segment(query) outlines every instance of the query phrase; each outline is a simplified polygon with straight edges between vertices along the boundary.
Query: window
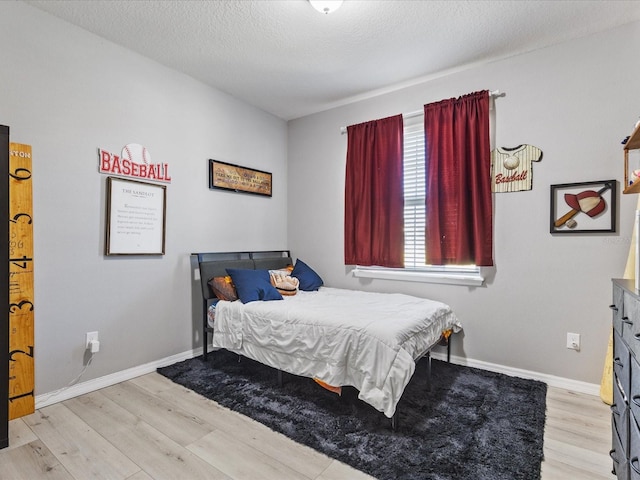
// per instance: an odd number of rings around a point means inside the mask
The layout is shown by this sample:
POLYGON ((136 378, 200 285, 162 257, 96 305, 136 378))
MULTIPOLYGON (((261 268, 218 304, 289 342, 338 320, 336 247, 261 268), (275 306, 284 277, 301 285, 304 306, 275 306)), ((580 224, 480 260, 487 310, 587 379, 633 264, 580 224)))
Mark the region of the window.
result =
POLYGON ((392 279, 425 282, 471 285, 481 285, 484 280, 478 267, 473 265, 463 266, 439 266, 425 265, 425 148, 423 115, 416 115, 404 118, 404 256, 405 268, 401 269, 357 266, 353 273, 357 277, 392 279))
POLYGON ((404 260, 406 269, 426 268, 425 261, 425 153, 424 130, 420 116, 417 122, 413 121, 409 124, 405 120, 404 134, 404 260))

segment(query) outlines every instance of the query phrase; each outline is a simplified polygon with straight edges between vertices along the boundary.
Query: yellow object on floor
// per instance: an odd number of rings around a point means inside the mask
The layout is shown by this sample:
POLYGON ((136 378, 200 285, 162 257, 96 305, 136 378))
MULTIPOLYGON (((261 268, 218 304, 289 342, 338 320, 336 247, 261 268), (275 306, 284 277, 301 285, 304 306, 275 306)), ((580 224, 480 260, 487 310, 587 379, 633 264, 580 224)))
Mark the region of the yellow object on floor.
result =
POLYGON ((611 406, 613 402, 613 330, 611 330, 608 344, 600 390, 600 396, 603 402, 611 406))

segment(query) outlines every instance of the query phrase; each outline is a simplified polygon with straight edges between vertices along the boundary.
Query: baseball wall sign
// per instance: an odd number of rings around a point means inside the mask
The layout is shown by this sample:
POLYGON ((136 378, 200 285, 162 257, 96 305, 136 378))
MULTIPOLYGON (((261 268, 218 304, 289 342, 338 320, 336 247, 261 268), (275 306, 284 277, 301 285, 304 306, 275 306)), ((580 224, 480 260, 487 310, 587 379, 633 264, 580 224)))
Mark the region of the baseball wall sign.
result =
POLYGON ((131 162, 149 164, 151 159, 150 155, 147 149, 143 146, 139 144, 129 144, 124 146, 121 152, 121 156, 122 160, 127 160, 131 162))
POLYGON ((126 144, 122 149, 120 156, 102 149, 98 149, 99 165, 99 172, 107 174, 170 183, 171 179, 168 172, 168 163, 151 163, 151 156, 147 148, 139 144, 126 144))

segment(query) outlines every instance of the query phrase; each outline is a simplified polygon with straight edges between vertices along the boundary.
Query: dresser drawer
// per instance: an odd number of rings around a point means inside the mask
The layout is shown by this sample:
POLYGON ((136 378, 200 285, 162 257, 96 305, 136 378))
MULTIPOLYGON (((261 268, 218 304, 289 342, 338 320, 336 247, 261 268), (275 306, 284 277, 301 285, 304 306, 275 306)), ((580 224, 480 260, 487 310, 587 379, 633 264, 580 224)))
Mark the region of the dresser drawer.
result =
POLYGON ((636 345, 638 342, 635 338, 635 334, 640 333, 640 302, 629 293, 625 293, 623 300, 623 314, 621 318, 622 328, 622 337, 629 347, 637 350, 636 345))
POLYGON ((640 466, 639 462, 640 452, 640 427, 632 417, 630 423, 630 453, 629 457, 630 473, 630 478, 633 480, 640 480, 640 466))
POLYGON ((617 385, 614 382, 613 389, 613 405, 610 407, 612 415, 612 425, 614 430, 616 431, 621 443, 625 457, 628 457, 627 446, 627 441, 629 437, 629 427, 630 411, 628 405, 625 400, 624 395, 619 389, 617 385))
POLYGON ((614 331, 613 335, 614 345, 613 365, 614 373, 614 379, 616 376, 624 392, 629 392, 630 388, 631 370, 629 350, 618 333, 614 331))
POLYGON ((638 421, 640 418, 640 364, 638 361, 638 357, 631 356, 630 360, 631 366, 631 385, 627 400, 632 413, 638 421))
POLYGON ((631 328, 626 328, 628 329, 622 331, 627 333, 624 338, 631 353, 634 356, 640 361, 640 319, 634 323, 631 328))
POLYGON ((618 480, 630 480, 630 464, 622 447, 621 441, 616 430, 615 423, 612 421, 612 449, 610 452, 610 456, 613 462, 613 467, 618 480))
POLYGON ((614 284, 613 289, 613 302, 610 306, 612 311, 613 319, 613 327, 615 331, 622 335, 623 330, 622 326, 623 306, 624 290, 620 287, 614 284))
POLYGON ((640 480, 640 461, 638 457, 638 455, 631 460, 630 461, 630 477, 628 477, 632 480, 640 480))

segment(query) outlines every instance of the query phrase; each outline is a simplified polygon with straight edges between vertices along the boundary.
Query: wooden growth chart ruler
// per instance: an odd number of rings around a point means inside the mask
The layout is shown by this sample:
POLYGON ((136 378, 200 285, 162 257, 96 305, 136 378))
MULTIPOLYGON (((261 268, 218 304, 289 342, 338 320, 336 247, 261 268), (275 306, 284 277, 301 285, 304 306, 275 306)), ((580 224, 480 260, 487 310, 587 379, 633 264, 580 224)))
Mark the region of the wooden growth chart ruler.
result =
POLYGON ((30 145, 10 143, 9 170, 9 399, 9 420, 35 412, 34 345, 34 294, 33 244, 32 205, 32 151, 30 145))

